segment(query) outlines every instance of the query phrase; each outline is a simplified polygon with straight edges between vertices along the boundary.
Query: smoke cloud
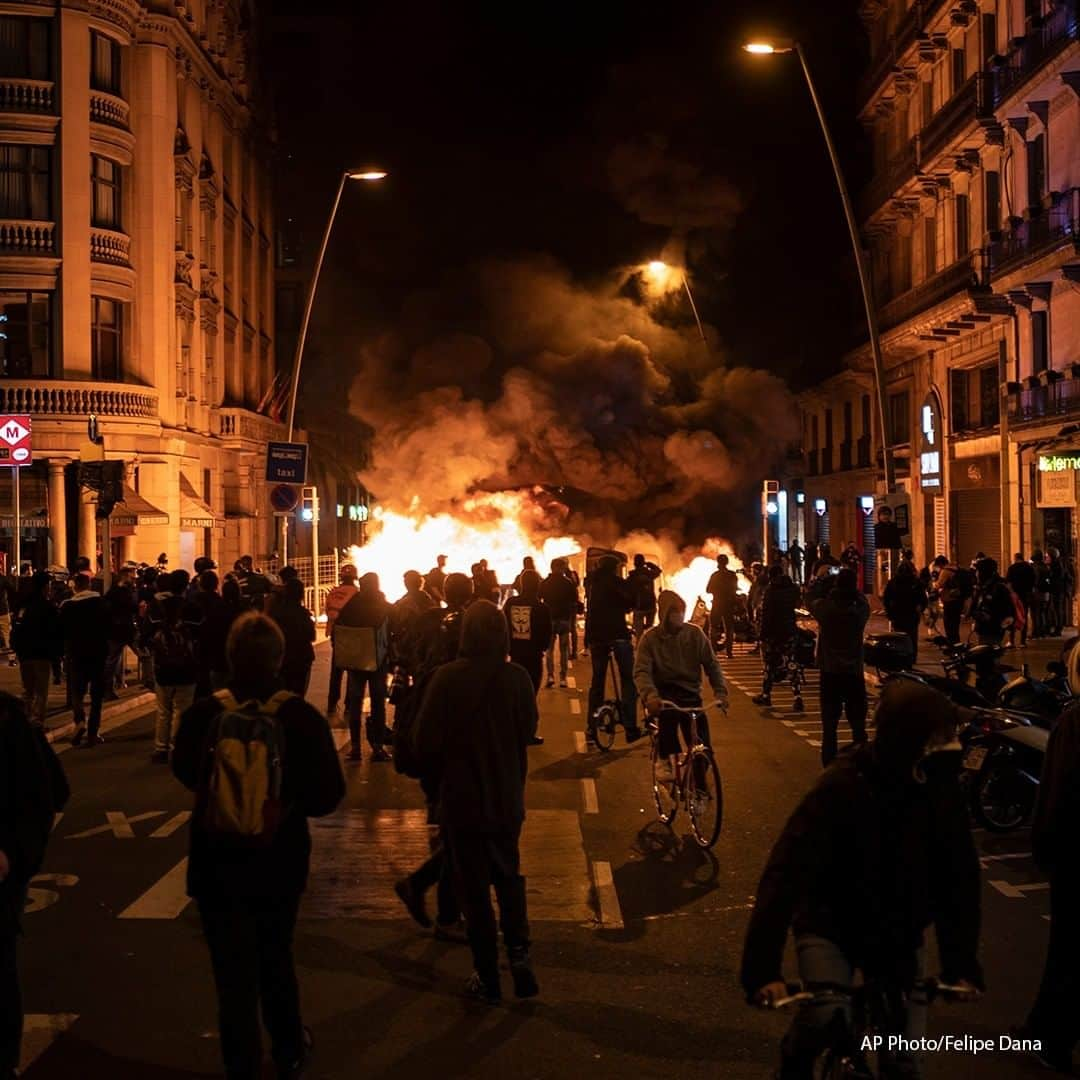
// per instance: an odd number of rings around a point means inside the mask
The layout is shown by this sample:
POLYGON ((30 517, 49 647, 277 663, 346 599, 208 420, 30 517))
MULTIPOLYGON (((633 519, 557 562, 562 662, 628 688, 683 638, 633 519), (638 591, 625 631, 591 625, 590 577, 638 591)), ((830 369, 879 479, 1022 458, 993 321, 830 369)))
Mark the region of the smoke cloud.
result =
POLYGON ((587 286, 577 283, 551 258, 487 262, 460 270, 437 290, 411 297, 396 325, 363 347, 351 396, 351 409, 373 430, 372 465, 360 478, 386 507, 399 511, 455 511, 470 493, 541 487, 552 510, 550 526, 608 541, 635 529, 671 532, 692 541, 731 526, 722 520, 798 433, 794 406, 782 382, 769 374, 729 365, 715 352, 707 358, 697 331, 661 324, 646 300, 627 293, 628 272, 587 286))

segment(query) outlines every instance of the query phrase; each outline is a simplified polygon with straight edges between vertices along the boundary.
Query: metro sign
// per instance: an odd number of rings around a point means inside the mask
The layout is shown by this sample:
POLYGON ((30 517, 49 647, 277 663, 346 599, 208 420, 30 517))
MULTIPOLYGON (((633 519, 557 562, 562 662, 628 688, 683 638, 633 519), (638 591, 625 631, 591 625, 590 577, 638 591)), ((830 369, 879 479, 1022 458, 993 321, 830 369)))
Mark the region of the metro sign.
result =
POLYGON ((31 464, 32 459, 31 432, 31 419, 29 415, 0 415, 0 463, 18 466, 31 464))

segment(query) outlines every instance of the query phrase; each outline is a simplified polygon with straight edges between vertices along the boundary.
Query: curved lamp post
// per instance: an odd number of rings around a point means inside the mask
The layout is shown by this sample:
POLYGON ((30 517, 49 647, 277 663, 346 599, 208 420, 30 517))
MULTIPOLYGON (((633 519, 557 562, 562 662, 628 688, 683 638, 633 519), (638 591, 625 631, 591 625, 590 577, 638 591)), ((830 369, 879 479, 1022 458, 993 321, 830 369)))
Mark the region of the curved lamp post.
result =
POLYGON ((843 206, 857 267, 874 364, 878 417, 881 434, 884 477, 886 492, 893 492, 894 480, 886 418, 884 365, 869 268, 861 242, 853 206, 844 178, 835 146, 804 52, 799 43, 787 40, 777 41, 757 40, 743 45, 744 51, 754 56, 768 56, 793 52, 798 56, 819 121, 830 158, 843 206))
MULTIPOLYGON (((706 354, 709 354, 709 346, 692 292, 690 288, 688 277, 685 271, 681 271, 682 281, 706 354)), ((646 269, 655 281, 661 279, 670 273, 681 272, 661 260, 652 260, 646 265, 646 269)))

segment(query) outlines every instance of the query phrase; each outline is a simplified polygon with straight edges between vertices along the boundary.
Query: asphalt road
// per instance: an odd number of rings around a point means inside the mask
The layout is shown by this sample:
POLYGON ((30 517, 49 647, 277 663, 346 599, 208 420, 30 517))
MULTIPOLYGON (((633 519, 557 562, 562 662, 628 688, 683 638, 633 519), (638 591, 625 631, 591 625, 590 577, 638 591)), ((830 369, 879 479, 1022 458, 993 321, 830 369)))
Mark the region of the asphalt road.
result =
MULTIPOLYGON (((712 727, 725 787, 725 829, 711 857, 697 849, 681 816, 672 832, 654 821, 646 741, 605 754, 581 752, 588 660, 574 668, 576 688, 541 692, 543 746, 530 751, 529 822, 523 845, 540 999, 488 1010, 465 1003, 459 993, 470 968, 467 948, 434 942, 406 918, 389 886, 421 858, 427 841, 418 789, 384 764, 346 765, 350 791, 342 811, 316 828, 316 863, 296 942, 306 1017, 318 1042, 311 1077, 577 1077, 770 1076, 786 1018, 746 1008, 737 981, 742 937, 763 860, 785 817, 818 772, 815 683, 807 690, 807 714, 794 716, 786 690, 776 692, 772 710, 757 709, 737 686, 730 716, 712 727)), ((75 796, 55 830, 43 876, 34 885, 22 959, 28 1029, 25 1063, 30 1080, 148 1080, 219 1075, 214 999, 206 950, 182 884, 190 796, 150 757, 152 718, 144 714, 115 726, 103 747, 64 753, 75 796)), ((1046 941, 1048 896, 1029 858, 1026 833, 1001 839, 979 835, 985 869, 983 949, 991 990, 978 1005, 935 1008, 931 1030, 994 1039, 1024 1015, 1037 981, 1046 941)), ((1021 1077, 1042 1071, 1016 1055, 936 1056, 927 1066, 930 1077, 1021 1077)), ((734 683, 755 691, 756 659, 738 656, 728 667, 734 683)), ((321 655, 311 700, 321 702, 326 658, 321 655)))

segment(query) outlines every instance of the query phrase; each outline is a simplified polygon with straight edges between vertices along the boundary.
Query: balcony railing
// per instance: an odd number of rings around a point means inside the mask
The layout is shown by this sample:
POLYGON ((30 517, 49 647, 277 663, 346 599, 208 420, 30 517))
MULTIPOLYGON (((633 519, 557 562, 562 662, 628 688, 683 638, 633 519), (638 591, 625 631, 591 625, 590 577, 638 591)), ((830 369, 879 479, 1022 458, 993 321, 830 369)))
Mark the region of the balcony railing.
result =
POLYGON ((920 136, 915 136, 898 152, 874 178, 869 186, 861 193, 859 210, 863 218, 867 218, 910 180, 914 177, 920 158, 920 136))
POLYGON ((1043 24, 1026 35, 1008 58, 1007 63, 993 73, 993 98, 995 106, 1000 104, 1046 64, 1065 49, 1071 42, 1080 40, 1080 19, 1076 0, 1067 0, 1045 17, 1043 24))
POLYGON ((7 254, 50 255, 55 252, 55 223, 51 222, 28 220, 0 220, 0 253, 7 254))
POLYGON ((286 431, 285 425, 243 408, 223 408, 219 410, 220 436, 224 439, 240 439, 258 443, 263 443, 283 439, 286 431))
POLYGON ((95 227, 91 229, 90 238, 91 261, 126 266, 130 266, 130 237, 125 233, 119 231, 95 227))
POLYGON ((1011 421, 1016 422, 1032 421, 1065 416, 1080 413, 1080 378, 1073 377, 1023 390, 1018 394, 1010 395, 1008 399, 1008 413, 1011 421))
POLYGON ((870 438, 867 434, 857 440, 857 459, 856 468, 870 468, 870 438))
POLYGON ((125 129, 129 127, 129 105, 125 100, 113 94, 97 90, 90 90, 90 119, 95 122, 125 129))
POLYGON ((881 307, 878 314, 881 330, 890 329, 898 325, 951 296, 981 284, 975 261, 970 257, 965 257, 911 289, 890 300, 881 307))
POLYGON ((891 68, 896 67, 914 42, 920 30, 934 18, 945 0, 915 0, 873 59, 870 68, 860 81, 858 89, 858 101, 864 103, 884 79, 891 68))
POLYGON ((54 82, 48 81, 7 77, 0 77, 0 112, 52 112, 54 104, 54 82))
POLYGON ((852 468, 853 456, 853 447, 851 442, 844 442, 840 444, 840 463, 839 467, 841 471, 847 471, 852 468))
POLYGON ((983 114, 989 115, 990 105, 985 88, 985 78, 983 73, 978 73, 967 80, 964 84, 937 112, 921 132, 920 147, 921 162, 930 162, 956 138, 970 128, 974 128, 976 119, 983 114))
POLYGON ((108 383, 61 381, 54 383, 40 381, 0 378, 0 412, 55 417, 84 417, 93 414, 105 417, 141 419, 155 419, 158 415, 158 394, 153 388, 108 383))
POLYGON ((1080 234, 1080 189, 1072 188, 1061 195, 1055 205, 1026 221, 1021 222, 1000 240, 992 243, 988 249, 991 274, 996 277, 1053 250, 1070 241, 1076 243, 1080 234))

